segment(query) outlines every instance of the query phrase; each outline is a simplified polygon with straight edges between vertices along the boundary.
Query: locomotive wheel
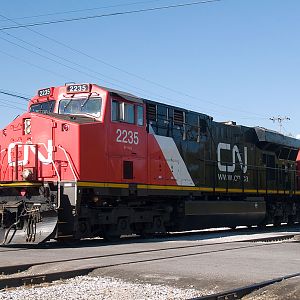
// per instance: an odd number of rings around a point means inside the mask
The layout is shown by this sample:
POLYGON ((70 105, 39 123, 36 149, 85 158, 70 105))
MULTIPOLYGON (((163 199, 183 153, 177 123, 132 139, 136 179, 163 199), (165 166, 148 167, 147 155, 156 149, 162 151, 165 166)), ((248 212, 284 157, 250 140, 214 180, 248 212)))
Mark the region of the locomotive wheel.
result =
POLYGON ((72 236, 68 237, 62 237, 56 238, 57 243, 64 245, 67 244, 72 245, 80 241, 80 239, 72 236))
POLYGON ((114 242, 119 240, 122 234, 123 235, 132 234, 132 229, 131 231, 129 219, 128 217, 122 217, 118 219, 118 224, 112 224, 107 226, 104 231, 103 236, 107 241, 114 242))
POLYGON ((121 236, 122 235, 115 235, 107 233, 106 232, 103 236, 104 239, 109 242, 118 242, 120 240, 121 236))
POLYGON ((103 233, 103 238, 107 241, 112 242, 116 242, 120 240, 121 238, 121 234, 115 233, 114 233, 107 232, 103 233))
POLYGON ((153 228, 155 232, 164 233, 166 232, 164 224, 162 217, 158 216, 156 217, 154 217, 153 224, 153 228))
POLYGON ((288 223, 287 221, 288 226, 291 226, 295 224, 295 216, 294 215, 290 215, 289 217, 288 215, 288 223))
POLYGON ((281 216, 275 216, 273 221, 273 225, 276 227, 279 227, 281 224, 282 219, 281 216))
POLYGON ((258 229, 262 229, 266 228, 267 222, 266 218, 264 221, 263 221, 259 224, 257 226, 258 229))
POLYGON ((152 223, 135 223, 134 226, 134 233, 140 236, 140 238, 145 239, 153 237, 153 233, 148 232, 150 227, 151 229, 152 223))

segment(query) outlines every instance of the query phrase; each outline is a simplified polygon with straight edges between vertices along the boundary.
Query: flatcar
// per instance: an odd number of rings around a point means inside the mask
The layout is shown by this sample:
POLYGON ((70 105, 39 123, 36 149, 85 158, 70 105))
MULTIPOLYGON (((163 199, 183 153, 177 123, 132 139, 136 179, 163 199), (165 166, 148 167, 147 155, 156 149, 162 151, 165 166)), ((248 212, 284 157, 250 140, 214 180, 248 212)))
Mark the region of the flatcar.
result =
POLYGON ((37 244, 52 239, 60 241, 97 237, 115 240, 121 236, 134 234, 141 235, 223 226, 232 227, 288 223, 293 224, 300 221, 300 193, 299 158, 300 141, 273 131, 258 127, 245 127, 232 122, 216 122, 208 115, 146 99, 121 91, 86 83, 43 88, 29 102, 28 111, 15 119, 0 132, 0 244, 37 244))

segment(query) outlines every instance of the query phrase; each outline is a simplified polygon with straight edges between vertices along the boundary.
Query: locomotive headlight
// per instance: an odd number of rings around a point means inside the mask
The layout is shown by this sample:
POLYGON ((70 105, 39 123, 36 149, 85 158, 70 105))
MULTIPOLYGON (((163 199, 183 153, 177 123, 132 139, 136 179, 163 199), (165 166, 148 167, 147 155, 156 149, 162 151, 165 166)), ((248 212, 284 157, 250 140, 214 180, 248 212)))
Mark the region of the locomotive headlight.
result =
POLYGON ((32 179, 33 173, 32 171, 28 169, 24 169, 22 173, 22 176, 24 180, 30 180, 32 179))
POLYGON ((65 123, 63 124, 62 125, 62 131, 69 131, 69 125, 65 123))
POLYGON ((24 134, 31 134, 31 119, 24 119, 24 134))

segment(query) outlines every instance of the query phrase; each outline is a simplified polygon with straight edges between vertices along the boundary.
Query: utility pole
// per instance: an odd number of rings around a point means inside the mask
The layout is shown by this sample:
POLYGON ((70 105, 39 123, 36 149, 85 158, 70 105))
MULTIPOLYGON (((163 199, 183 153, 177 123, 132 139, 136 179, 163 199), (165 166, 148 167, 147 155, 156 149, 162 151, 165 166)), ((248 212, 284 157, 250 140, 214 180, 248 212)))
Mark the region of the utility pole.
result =
POLYGON ((274 122, 272 123, 278 122, 279 126, 279 133, 282 133, 283 124, 281 124, 285 121, 289 121, 290 119, 289 117, 285 116, 277 116, 279 117, 274 117, 268 118, 272 121, 274 122))

